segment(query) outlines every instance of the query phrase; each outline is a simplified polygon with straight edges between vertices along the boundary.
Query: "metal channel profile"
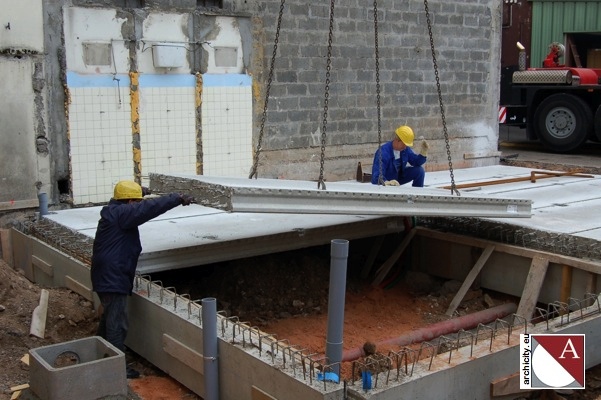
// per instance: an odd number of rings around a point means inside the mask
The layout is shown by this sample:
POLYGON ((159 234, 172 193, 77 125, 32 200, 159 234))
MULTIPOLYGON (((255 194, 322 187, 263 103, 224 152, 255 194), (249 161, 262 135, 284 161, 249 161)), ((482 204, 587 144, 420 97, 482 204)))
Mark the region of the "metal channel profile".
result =
POLYGON ((232 212, 250 212, 273 213, 369 215, 420 216, 448 216, 510 218, 529 218, 531 214, 531 200, 502 198, 490 196, 474 196, 470 194, 455 196, 442 189, 402 187, 389 187, 351 182, 331 182, 327 184, 327 190, 318 189, 316 182, 267 179, 250 179, 185 175, 172 175, 150 174, 151 190, 161 192, 180 192, 192 195, 202 205, 232 212))

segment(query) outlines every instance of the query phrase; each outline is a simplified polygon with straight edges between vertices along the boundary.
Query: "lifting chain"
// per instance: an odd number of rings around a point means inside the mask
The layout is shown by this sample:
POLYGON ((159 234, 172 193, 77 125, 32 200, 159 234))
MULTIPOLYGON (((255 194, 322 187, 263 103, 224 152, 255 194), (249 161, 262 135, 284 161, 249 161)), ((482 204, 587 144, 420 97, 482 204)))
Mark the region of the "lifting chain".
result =
POLYGON ((329 88, 330 81, 331 61, 334 16, 334 4, 335 0, 331 0, 330 7, 329 33, 328 40, 328 46, 326 70, 325 92, 324 97, 323 123, 322 126, 321 149, 320 168, 320 173, 318 181, 318 189, 326 190, 326 188, 323 176, 324 172, 325 149, 326 143, 327 120, 328 110, 329 88))
MULTIPOLYGON (((377 0, 374 0, 373 4, 374 8, 374 26, 375 48, 375 56, 376 78, 376 87, 377 109, 377 119, 378 141, 378 150, 381 146, 382 141, 381 132, 381 107, 380 84, 379 59, 378 27, 378 17, 377 0)), ((379 155, 379 174, 378 185, 384 185, 383 171, 382 152, 380 149, 379 155)))
POLYGON ((270 66, 265 95, 264 106, 261 120, 260 131, 251 171, 248 179, 255 178, 258 176, 257 171, 264 131, 265 124, 270 92, 273 77, 275 61, 276 57, 282 18, 284 8, 285 0, 281 0, 274 43, 273 51, 270 66))
POLYGON ((451 157, 450 147, 447 127, 446 123, 444 107, 437 62, 431 23, 428 5, 428 0, 424 0, 424 4, 427 23, 430 43, 437 89, 442 121, 448 159, 449 169, 451 181, 451 192, 460 195, 459 191, 456 188, 451 157))

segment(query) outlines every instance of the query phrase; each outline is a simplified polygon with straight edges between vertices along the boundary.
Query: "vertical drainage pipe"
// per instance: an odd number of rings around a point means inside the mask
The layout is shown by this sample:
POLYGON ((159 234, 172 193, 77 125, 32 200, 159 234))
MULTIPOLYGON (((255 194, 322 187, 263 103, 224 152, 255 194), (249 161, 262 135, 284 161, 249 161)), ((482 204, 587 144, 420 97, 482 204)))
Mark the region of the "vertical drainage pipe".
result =
POLYGON ((217 325, 216 298, 203 298, 201 302, 202 308, 203 347, 203 356, 204 378, 205 393, 203 398, 206 400, 219 400, 218 354, 217 325))
POLYGON ((40 216, 43 216, 48 214, 48 198, 47 193, 38 193, 39 209, 40 216))
POLYGON ((349 244, 348 240, 338 239, 331 240, 331 258, 328 309, 328 323, 326 343, 326 350, 327 364, 333 365, 332 370, 338 377, 340 374, 340 362, 342 361, 343 343, 343 331, 345 300, 346 282, 348 251, 349 244))

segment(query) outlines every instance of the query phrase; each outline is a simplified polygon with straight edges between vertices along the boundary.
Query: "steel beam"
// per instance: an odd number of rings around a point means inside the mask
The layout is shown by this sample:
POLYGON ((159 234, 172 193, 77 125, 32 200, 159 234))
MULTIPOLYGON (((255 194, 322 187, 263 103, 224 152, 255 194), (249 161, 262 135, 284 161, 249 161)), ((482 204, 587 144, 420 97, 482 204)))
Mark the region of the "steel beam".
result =
POLYGON ((150 174, 150 188, 156 192, 177 192, 186 193, 195 197, 199 204, 227 211, 244 212, 312 214, 380 215, 415 216, 449 216, 511 218, 520 217, 528 219, 531 215, 531 200, 500 197, 491 195, 475 196, 470 192, 457 196, 444 189, 416 188, 403 186, 395 187, 366 184, 351 181, 326 183, 326 189, 319 189, 316 182, 269 179, 251 179, 201 176, 197 175, 174 175, 150 174))

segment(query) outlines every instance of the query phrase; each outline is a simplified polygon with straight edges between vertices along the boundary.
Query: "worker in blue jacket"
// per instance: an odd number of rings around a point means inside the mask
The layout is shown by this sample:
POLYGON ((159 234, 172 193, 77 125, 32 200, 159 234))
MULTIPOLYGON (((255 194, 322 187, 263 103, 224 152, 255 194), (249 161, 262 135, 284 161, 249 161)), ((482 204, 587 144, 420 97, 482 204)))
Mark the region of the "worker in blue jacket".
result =
POLYGON ((375 152, 372 168, 371 184, 382 184, 388 186, 397 186, 412 182, 412 186, 417 187, 424 187, 425 172, 423 165, 427 160, 427 153, 429 146, 426 140, 421 141, 419 152, 415 153, 411 148, 414 143, 414 131, 408 126, 404 125, 397 128, 391 141, 385 143, 375 152), (380 181, 380 172, 383 178, 380 181))
MULTIPOLYGON (((119 181, 114 188, 114 197, 101 210, 93 247, 91 267, 91 278, 93 289, 98 295, 103 308, 97 333, 120 350, 125 351, 124 343, 128 329, 127 306, 127 298, 132 292, 138 258, 142 250, 138 227, 148 221, 179 205, 189 206, 194 199, 190 196, 174 193, 159 197, 143 200, 143 188, 134 181, 119 181)), ((140 373, 131 368, 127 368, 127 378, 137 378, 140 373)))

